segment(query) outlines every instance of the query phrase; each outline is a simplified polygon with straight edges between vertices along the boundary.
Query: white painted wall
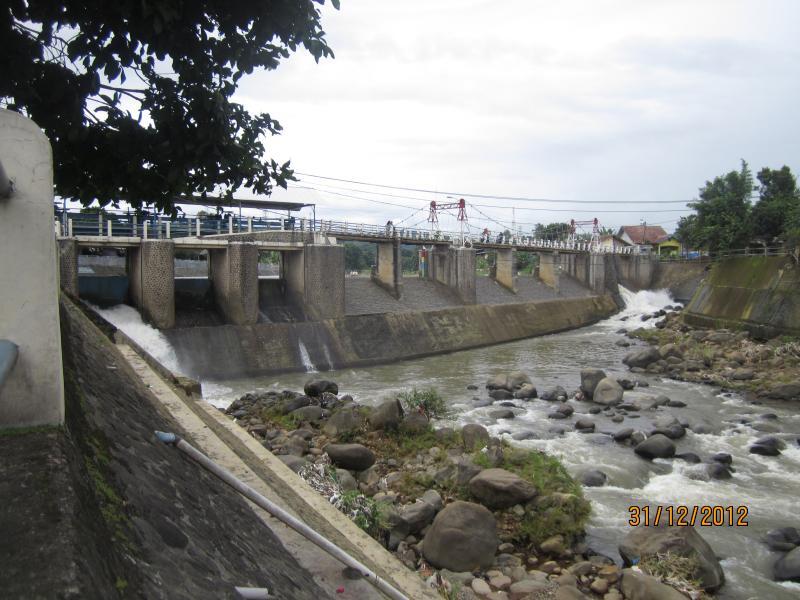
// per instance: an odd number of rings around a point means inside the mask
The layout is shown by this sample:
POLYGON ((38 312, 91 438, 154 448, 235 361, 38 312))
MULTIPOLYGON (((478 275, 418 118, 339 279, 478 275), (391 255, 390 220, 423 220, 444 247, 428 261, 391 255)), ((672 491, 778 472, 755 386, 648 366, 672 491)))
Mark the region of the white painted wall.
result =
POLYGON ((0 200, 0 339, 8 339, 19 345, 19 357, 9 379, 0 393, 0 427, 59 424, 64 421, 64 392, 58 304, 58 277, 53 219, 53 174, 51 148, 48 139, 34 122, 12 111, 0 110, 0 160, 16 189, 10 199, 0 200))

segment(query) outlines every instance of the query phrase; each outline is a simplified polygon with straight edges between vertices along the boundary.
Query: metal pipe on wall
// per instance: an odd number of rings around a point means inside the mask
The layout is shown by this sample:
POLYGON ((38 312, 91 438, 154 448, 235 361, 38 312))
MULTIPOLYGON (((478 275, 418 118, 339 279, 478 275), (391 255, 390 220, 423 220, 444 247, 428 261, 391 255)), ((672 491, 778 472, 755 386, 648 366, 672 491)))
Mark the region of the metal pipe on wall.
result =
POLYGON ((285 511, 206 456, 190 444, 173 433, 168 433, 157 431, 155 433, 159 440, 167 444, 173 445, 241 494, 296 531, 345 565, 358 571, 373 585, 393 600, 410 600, 410 599, 359 561, 318 533, 301 521, 285 511))

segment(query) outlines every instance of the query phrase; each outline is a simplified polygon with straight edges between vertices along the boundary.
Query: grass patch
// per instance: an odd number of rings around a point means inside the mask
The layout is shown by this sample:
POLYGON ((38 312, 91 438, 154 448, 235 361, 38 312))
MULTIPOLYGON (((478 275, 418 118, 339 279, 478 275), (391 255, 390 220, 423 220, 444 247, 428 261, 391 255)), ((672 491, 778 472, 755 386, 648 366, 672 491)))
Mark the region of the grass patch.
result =
POLYGON ((398 398, 403 404, 408 411, 419 411, 426 415, 429 419, 447 417, 448 411, 445 402, 441 395, 433 388, 418 390, 415 386, 410 392, 406 391, 399 394, 398 398))
POLYGON ((335 504, 338 509, 345 514, 360 528, 373 537, 377 538, 381 532, 387 529, 387 525, 385 515, 381 504, 355 490, 351 490, 343 493, 335 504))
MULTIPOLYGON (((515 537, 519 542, 537 544, 554 535, 560 534, 569 540, 582 533, 591 511, 591 504, 584 499, 581 487, 569 474, 558 459, 538 451, 529 451, 503 446, 503 459, 497 467, 507 470, 533 483, 539 493, 533 504, 528 507, 525 514, 515 528, 515 537)), ((491 466, 487 455, 477 451, 473 456, 473 460, 477 465, 487 468, 491 466)))
MULTIPOLYGON (((420 432, 389 431, 384 433, 381 442, 380 453, 387 456, 395 456, 403 458, 427 452, 433 447, 438 447, 443 450, 462 446, 462 440, 460 432, 454 432, 450 435, 437 435, 430 425, 427 430, 420 432)), ((444 451, 441 456, 446 456, 444 451)))
POLYGON ((297 429, 299 422, 295 416, 290 414, 284 414, 274 409, 267 409, 261 412, 261 417, 262 421, 272 423, 272 424, 284 429, 289 430, 297 429))

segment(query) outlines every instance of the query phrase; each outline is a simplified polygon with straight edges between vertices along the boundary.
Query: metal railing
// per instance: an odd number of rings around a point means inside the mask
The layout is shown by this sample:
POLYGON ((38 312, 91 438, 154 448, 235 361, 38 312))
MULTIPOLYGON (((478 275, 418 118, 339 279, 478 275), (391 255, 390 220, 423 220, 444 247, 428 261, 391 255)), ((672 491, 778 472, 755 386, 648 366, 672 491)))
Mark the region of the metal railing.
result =
POLYGON ((300 231, 332 237, 385 241, 397 239, 402 243, 421 244, 447 244, 470 247, 483 245, 491 247, 504 246, 520 249, 593 253, 637 254, 641 251, 635 247, 604 246, 587 242, 538 238, 533 236, 486 232, 480 235, 457 232, 329 220, 318 220, 290 217, 238 217, 234 215, 171 218, 163 215, 138 216, 132 212, 105 210, 97 212, 61 211, 56 216, 56 233, 62 236, 121 237, 151 239, 166 239, 252 232, 277 231, 300 231))

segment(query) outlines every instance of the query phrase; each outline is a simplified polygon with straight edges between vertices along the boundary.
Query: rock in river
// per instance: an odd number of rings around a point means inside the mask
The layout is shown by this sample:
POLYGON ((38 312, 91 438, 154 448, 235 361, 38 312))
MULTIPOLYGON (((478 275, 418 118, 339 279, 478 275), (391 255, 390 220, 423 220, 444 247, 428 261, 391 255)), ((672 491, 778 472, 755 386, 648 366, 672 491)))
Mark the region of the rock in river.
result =
POLYGON ((360 444, 328 444, 324 449, 334 464, 339 467, 349 470, 362 471, 372 466, 375 462, 375 455, 371 450, 360 444))
POLYGON ((658 350, 654 347, 649 347, 644 349, 631 352, 624 357, 622 362, 630 367, 637 367, 644 368, 662 358, 658 350))
POLYGON ((581 370, 580 375, 581 381, 580 388, 586 396, 591 399, 593 396, 594 391, 599 382, 605 378, 606 376, 605 372, 599 369, 587 369, 581 370))
POLYGON ((609 377, 605 377, 597 383, 593 392, 592 397, 593 401, 600 404, 608 406, 614 406, 622 402, 623 394, 623 388, 616 380, 609 377))
POLYGON ((507 508, 527 501, 536 496, 537 491, 533 484, 515 474, 503 469, 491 468, 482 471, 469 481, 469 491, 484 505, 493 509, 507 508))
POLYGON ((304 391, 306 395, 314 397, 320 397, 325 391, 333 394, 338 394, 338 384, 332 381, 326 380, 310 380, 304 386, 304 391))
POLYGON ((496 521, 494 516, 487 508, 474 503, 457 501, 450 504, 439 512, 425 536, 422 547, 422 552, 426 560, 436 568, 444 568, 457 572, 473 571, 490 567, 493 563, 496 550, 499 542, 496 531, 496 521))
POLYGON ((774 575, 776 580, 781 581, 793 581, 800 582, 800 548, 796 548, 789 552, 777 561, 774 566, 774 575))
POLYGON ((644 458, 651 460, 655 458, 669 458, 674 456, 676 447, 674 443, 669 438, 662 434, 658 433, 649 437, 637 445, 634 449, 635 453, 644 458))

